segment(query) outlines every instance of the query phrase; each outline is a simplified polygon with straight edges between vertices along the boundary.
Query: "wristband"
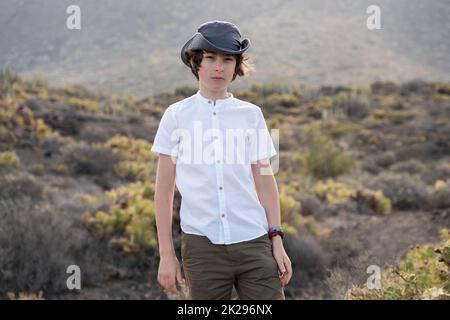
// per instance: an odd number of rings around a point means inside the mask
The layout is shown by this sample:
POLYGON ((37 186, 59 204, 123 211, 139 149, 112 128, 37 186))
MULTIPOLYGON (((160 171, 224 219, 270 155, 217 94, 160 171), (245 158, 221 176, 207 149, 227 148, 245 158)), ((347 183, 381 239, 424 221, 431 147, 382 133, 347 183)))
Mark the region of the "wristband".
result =
POLYGON ((284 236, 284 233, 281 228, 282 227, 277 226, 269 228, 268 235, 269 239, 271 239, 276 236, 279 235, 283 240, 284 236))

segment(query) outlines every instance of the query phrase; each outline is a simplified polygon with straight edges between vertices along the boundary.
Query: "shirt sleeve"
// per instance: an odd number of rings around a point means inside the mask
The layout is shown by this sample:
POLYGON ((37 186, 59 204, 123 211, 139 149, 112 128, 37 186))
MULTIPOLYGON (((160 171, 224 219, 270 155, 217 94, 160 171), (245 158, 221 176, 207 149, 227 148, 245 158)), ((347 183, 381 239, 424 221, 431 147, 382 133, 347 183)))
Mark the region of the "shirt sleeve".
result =
POLYGON ((256 130, 251 135, 250 142, 250 161, 253 162, 267 158, 270 158, 277 154, 274 144, 268 129, 262 112, 260 108, 257 108, 256 117, 257 117, 256 126, 256 130))
POLYGON ((176 119, 173 113, 174 112, 173 108, 169 107, 165 111, 160 121, 159 126, 152 145, 151 151, 155 153, 159 153, 169 155, 176 157, 178 156, 178 148, 179 138, 176 131, 177 127, 176 119))

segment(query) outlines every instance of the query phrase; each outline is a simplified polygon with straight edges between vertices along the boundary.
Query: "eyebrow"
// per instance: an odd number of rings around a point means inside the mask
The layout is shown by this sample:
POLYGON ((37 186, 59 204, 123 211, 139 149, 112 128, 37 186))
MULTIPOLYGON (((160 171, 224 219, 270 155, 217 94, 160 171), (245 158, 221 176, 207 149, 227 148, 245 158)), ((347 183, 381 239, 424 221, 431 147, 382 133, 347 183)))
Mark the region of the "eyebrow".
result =
MULTIPOLYGON (((220 53, 214 52, 204 50, 205 54, 217 55, 220 53)), ((232 56, 234 55, 225 53, 221 53, 219 54, 223 55, 227 57, 234 57, 232 56)))

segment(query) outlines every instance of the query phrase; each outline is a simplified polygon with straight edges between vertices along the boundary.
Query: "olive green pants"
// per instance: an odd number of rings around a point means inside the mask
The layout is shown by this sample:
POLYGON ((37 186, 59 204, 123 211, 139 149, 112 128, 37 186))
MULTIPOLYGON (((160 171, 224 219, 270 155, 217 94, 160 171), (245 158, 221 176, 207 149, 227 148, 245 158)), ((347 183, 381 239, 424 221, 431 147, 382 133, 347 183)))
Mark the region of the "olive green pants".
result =
POLYGON ((262 300, 285 299, 282 285, 278 272, 278 266, 272 254, 272 244, 270 239, 265 235, 255 239, 230 245, 221 245, 213 244, 207 237, 190 234, 182 233, 181 246, 182 263, 190 298, 196 300, 216 300, 221 299, 230 300, 234 286, 240 299, 245 300, 262 300))

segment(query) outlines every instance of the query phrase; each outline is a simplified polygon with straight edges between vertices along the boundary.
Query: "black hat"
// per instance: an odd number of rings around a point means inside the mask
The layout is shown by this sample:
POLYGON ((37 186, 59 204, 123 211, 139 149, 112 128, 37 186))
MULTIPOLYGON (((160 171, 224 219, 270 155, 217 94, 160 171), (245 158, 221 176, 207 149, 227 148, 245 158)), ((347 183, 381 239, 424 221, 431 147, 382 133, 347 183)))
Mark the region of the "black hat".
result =
POLYGON ((250 45, 250 39, 245 39, 241 40, 241 34, 237 26, 232 23, 224 21, 210 21, 200 25, 200 26, 195 34, 186 42, 181 51, 181 58, 185 65, 190 66, 186 56, 186 51, 190 49, 195 50, 201 49, 209 51, 226 53, 231 54, 240 54, 246 51, 250 45))

